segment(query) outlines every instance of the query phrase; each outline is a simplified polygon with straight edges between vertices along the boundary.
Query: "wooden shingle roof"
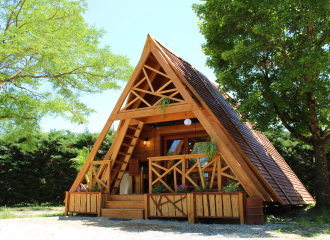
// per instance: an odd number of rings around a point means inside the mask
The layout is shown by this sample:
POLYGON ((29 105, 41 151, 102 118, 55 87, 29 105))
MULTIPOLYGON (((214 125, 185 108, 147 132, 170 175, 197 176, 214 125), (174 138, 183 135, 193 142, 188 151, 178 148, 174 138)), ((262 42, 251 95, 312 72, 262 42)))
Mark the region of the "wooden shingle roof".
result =
POLYGON ((278 201, 285 205, 288 204, 296 205, 303 204, 310 204, 315 202, 313 198, 306 189, 281 156, 269 141, 263 133, 253 130, 250 123, 239 123, 241 117, 235 113, 233 108, 226 100, 226 96, 220 94, 216 85, 212 83, 209 79, 187 62, 172 52, 158 41, 154 39, 163 52, 172 63, 181 75, 186 79, 187 83, 191 86, 212 112, 238 146, 249 161, 248 164, 259 179, 263 181, 265 187, 274 194, 278 201))

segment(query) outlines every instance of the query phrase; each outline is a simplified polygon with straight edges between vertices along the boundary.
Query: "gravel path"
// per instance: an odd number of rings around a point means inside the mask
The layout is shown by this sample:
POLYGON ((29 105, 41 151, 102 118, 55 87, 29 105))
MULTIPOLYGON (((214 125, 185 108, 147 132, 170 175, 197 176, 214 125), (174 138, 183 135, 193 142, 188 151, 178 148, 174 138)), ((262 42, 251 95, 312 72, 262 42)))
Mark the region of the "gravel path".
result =
MULTIPOLYGON (((188 224, 187 222, 148 220, 115 221, 100 217, 69 217, 59 216, 61 217, 10 219, 6 219, 0 220, 0 240, 14 240, 31 239, 35 240, 48 239, 80 239, 109 239, 124 240, 128 239, 137 240, 153 240, 164 239, 171 240, 178 239, 182 240, 187 239, 192 240, 205 239, 217 239, 221 238, 226 239, 242 238, 261 239, 306 239, 301 234, 281 233, 277 230, 287 226, 283 224, 272 224, 268 223, 261 226, 257 226, 229 224, 188 224)), ((323 235, 312 238, 315 239, 330 239, 330 235, 323 235)))

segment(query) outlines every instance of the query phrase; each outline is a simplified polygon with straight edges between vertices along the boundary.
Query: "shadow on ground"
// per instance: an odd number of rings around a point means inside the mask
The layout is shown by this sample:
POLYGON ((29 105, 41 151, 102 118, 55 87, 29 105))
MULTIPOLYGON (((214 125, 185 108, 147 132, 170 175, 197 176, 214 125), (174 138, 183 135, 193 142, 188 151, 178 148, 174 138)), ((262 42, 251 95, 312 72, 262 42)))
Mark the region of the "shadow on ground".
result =
POLYGON ((280 228, 281 225, 277 224, 255 225, 224 224, 216 224, 208 222, 206 223, 190 224, 185 221, 167 220, 141 220, 119 221, 109 220, 108 218, 86 217, 81 217, 77 216, 71 217, 59 217, 59 221, 84 221, 84 225, 123 231, 139 233, 146 233, 151 231, 176 234, 192 234, 196 236, 220 236, 244 238, 258 238, 277 237, 280 233, 275 231, 280 228))

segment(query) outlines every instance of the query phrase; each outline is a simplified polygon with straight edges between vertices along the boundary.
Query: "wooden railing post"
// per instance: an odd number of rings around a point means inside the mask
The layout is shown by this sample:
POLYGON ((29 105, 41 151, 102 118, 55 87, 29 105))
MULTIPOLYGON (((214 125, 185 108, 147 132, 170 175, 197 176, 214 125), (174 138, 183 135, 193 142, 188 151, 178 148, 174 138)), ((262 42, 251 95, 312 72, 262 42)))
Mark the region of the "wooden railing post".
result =
POLYGON ((101 212, 102 200, 102 194, 100 191, 97 195, 98 199, 97 200, 97 216, 100 217, 101 216, 101 212))
POLYGON ((90 176, 89 185, 90 183, 89 188, 91 192, 93 188, 93 174, 92 167, 93 169, 93 164, 91 161, 90 166, 90 176))
POLYGON ((144 201, 145 215, 145 219, 148 219, 149 213, 149 201, 148 203, 149 199, 148 194, 144 194, 144 201))
POLYGON ((182 185, 185 186, 186 184, 186 159, 183 155, 182 160, 182 185))
POLYGON ((149 192, 151 195, 152 191, 152 168, 151 170, 152 166, 151 161, 153 160, 149 159, 149 192))
POLYGON ((239 195, 239 210, 240 224, 244 224, 244 200, 243 202, 244 197, 242 192, 240 192, 239 195))
POLYGON ((221 155, 219 154, 218 153, 216 162, 217 166, 217 178, 218 182, 217 180, 218 186, 218 192, 221 192, 222 188, 221 190, 222 186, 220 185, 222 185, 221 176, 221 155))
POLYGON ((67 216, 69 211, 69 206, 70 202, 69 195, 70 197, 69 192, 66 192, 65 195, 66 195, 65 200, 65 216, 67 216))

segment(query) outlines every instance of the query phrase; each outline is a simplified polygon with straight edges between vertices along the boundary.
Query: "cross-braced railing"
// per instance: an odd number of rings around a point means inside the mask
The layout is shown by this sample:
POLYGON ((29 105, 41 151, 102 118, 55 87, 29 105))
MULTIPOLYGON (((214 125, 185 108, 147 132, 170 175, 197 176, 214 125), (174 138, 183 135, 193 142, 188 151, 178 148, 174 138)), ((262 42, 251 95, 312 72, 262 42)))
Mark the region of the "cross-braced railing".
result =
POLYGON ((104 190, 102 189, 106 189, 106 193, 110 193, 110 176, 112 164, 112 160, 104 160, 102 161, 92 161, 90 164, 90 177, 88 182, 88 186, 90 190, 96 185, 94 184, 98 184, 99 189, 104 190), (96 171, 95 166, 99 166, 98 167, 96 171))
MULTIPOLYGON (((152 193, 152 187, 157 183, 162 183, 172 194, 174 190, 170 185, 177 186, 180 180, 183 186, 188 185, 198 188, 202 187, 204 190, 207 186, 211 192, 215 182, 217 183, 215 188, 220 192, 222 187, 221 177, 225 177, 231 179, 238 180, 233 174, 229 167, 226 163, 221 161, 220 153, 210 161, 206 162, 206 158, 205 154, 189 154, 187 155, 164 156, 156 157, 152 157, 148 158, 149 162, 149 193, 152 193), (171 175, 174 179, 169 179, 171 175), (200 187, 198 184, 200 181, 200 187), (208 182, 208 187, 206 184, 208 182)), ((236 183, 240 185, 240 182, 236 183)))

